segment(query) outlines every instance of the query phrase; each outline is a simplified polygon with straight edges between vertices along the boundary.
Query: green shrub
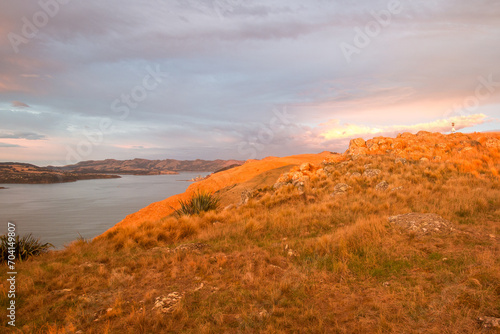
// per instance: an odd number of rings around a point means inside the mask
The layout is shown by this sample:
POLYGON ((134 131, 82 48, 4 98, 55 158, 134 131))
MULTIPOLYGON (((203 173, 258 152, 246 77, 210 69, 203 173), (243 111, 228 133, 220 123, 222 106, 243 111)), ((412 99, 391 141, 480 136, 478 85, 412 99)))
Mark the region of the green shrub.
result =
POLYGON ((219 205, 220 198, 211 193, 199 191, 189 200, 185 201, 181 200, 179 202, 182 208, 175 210, 174 214, 178 217, 185 215, 197 215, 204 212, 217 209, 219 205))
MULTIPOLYGON (((51 243, 46 243, 42 244, 39 239, 32 236, 32 234, 29 234, 22 237, 16 236, 13 243, 9 242, 9 237, 5 235, 0 236, 0 248, 1 254, 0 263, 8 260, 10 255, 14 255, 14 259, 24 260, 32 256, 35 256, 48 251, 49 248, 54 247, 51 243)), ((12 257, 9 259, 12 260, 12 257)))

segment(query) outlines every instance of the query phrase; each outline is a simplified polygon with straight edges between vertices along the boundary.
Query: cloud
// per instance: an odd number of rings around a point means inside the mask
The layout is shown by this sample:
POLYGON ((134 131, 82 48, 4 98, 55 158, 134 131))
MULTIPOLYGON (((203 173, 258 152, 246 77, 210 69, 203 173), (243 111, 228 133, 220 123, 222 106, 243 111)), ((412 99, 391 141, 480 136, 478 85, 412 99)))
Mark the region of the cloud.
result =
POLYGON ((331 120, 326 123, 321 124, 312 131, 318 137, 327 141, 338 139, 344 139, 360 137, 369 137, 387 135, 392 135, 396 133, 407 132, 415 133, 419 131, 440 132, 451 132, 451 123, 455 123, 455 129, 459 130, 476 126, 489 121, 488 116, 481 114, 474 114, 465 116, 453 117, 446 119, 442 119, 430 122, 411 125, 396 125, 375 127, 367 125, 346 124, 342 124, 337 120, 331 120))
MULTIPOLYGON (((100 120, 109 120, 113 126, 103 134, 103 143, 81 159, 120 157, 131 158, 140 153, 145 158, 195 158, 240 157, 239 141, 258 141, 261 127, 269 124, 274 106, 287 105, 295 116, 295 127, 275 133, 271 141, 258 150, 259 157, 302 153, 306 151, 339 148, 352 136, 370 136, 405 131, 450 131, 450 110, 464 110, 463 105, 474 107, 467 113, 500 118, 500 71, 498 67, 500 48, 493 48, 500 35, 500 7, 497 0, 478 0, 473 2, 419 1, 401 1, 403 12, 391 18, 391 22, 347 63, 339 47, 342 42, 353 44, 357 28, 363 29, 374 19, 371 13, 387 10, 388 0, 341 1, 263 0, 242 1, 187 0, 153 1, 149 7, 132 0, 87 0, 60 5, 60 10, 28 43, 20 45, 16 55, 7 37, 0 39, 0 102, 0 127, 0 138, 29 139, 33 142, 11 141, 32 148, 21 150, 25 157, 15 156, 17 161, 43 155, 38 146, 48 147, 43 153, 64 160, 67 144, 74 148, 87 140, 86 129, 93 133, 99 128, 100 120), (132 107, 125 120, 110 107, 114 100, 137 93, 149 66, 157 66, 169 76, 132 107), (487 78, 492 74, 492 84, 480 89, 481 99, 473 100, 479 77, 487 78)), ((31 19, 41 8, 37 1, 7 1, 0 12, 0 35, 5 37, 11 32, 22 34, 23 17, 31 19)), ((494 129, 499 125, 469 118, 455 122, 469 128, 469 124, 480 124, 475 130, 494 129)))
POLYGON ((25 108, 29 108, 31 107, 27 104, 19 101, 12 101, 12 106, 15 107, 25 108))
POLYGON ((18 132, 14 131, 14 132, 0 130, 0 138, 18 139, 37 140, 42 140, 46 139, 46 136, 32 132, 18 132))
POLYGON ((22 148, 23 146, 15 144, 4 143, 0 142, 0 148, 22 148))

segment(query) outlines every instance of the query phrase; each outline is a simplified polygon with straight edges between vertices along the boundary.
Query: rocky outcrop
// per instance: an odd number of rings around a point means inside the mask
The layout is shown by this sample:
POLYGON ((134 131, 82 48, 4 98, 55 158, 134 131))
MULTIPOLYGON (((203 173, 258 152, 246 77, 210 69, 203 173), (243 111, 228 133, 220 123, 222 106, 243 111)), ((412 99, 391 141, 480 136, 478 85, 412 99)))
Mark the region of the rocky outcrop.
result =
POLYGON ((273 187, 276 190, 286 185, 291 184, 296 187, 303 191, 305 184, 310 181, 311 177, 319 177, 318 174, 320 175, 326 176, 326 173, 324 169, 316 165, 307 162, 297 167, 293 168, 290 172, 282 174, 276 182, 273 187))
POLYGON ((467 134, 457 133, 448 135, 444 135, 440 133, 434 133, 421 131, 416 134, 406 133, 399 134, 396 138, 378 137, 366 141, 360 138, 350 140, 349 149, 344 153, 354 158, 361 155, 371 155, 390 154, 404 159, 403 160, 397 159, 396 162, 404 164, 407 159, 429 161, 438 161, 451 159, 460 155, 462 159, 468 155, 487 150, 500 150, 500 140, 496 135, 480 134, 467 134))

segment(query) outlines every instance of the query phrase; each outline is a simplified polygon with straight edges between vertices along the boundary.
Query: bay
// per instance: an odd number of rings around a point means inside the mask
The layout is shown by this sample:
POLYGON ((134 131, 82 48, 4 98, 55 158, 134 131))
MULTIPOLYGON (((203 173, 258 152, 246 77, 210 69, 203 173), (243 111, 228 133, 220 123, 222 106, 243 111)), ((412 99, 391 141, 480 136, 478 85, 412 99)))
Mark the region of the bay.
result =
POLYGON ((127 216, 154 202, 160 201, 173 195, 183 193, 192 182, 185 181, 200 175, 204 176, 210 173, 190 172, 182 172, 177 175, 152 175, 144 176, 124 175, 118 179, 106 179, 86 180, 68 183, 46 184, 0 184, 7 189, 0 189, 0 233, 4 235, 7 231, 7 222, 14 222, 16 226, 16 231, 18 235, 32 234, 43 242, 50 242, 58 249, 75 240, 80 236, 89 239, 103 233, 127 216))

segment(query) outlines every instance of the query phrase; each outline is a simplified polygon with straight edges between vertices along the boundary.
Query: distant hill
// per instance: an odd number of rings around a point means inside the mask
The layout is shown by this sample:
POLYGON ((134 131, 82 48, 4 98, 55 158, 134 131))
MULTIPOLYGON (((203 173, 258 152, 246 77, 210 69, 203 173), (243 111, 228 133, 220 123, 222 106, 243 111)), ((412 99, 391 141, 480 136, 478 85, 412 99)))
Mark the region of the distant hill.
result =
POLYGON ((42 184, 55 183, 72 182, 80 180, 93 179, 99 179, 118 178, 121 176, 115 175, 88 173, 73 173, 61 171, 57 171, 47 168, 39 167, 31 164, 11 162, 6 162, 4 163, 0 163, 0 184, 13 184, 17 183, 30 184, 42 184))
POLYGON ((144 175, 173 174, 183 171, 212 172, 241 165, 245 162, 238 160, 215 160, 211 161, 207 160, 177 160, 173 159, 157 160, 138 159, 128 160, 123 160, 107 159, 96 161, 83 161, 73 165, 69 165, 61 167, 55 167, 49 166, 48 168, 59 171, 83 173, 106 173, 144 175))

